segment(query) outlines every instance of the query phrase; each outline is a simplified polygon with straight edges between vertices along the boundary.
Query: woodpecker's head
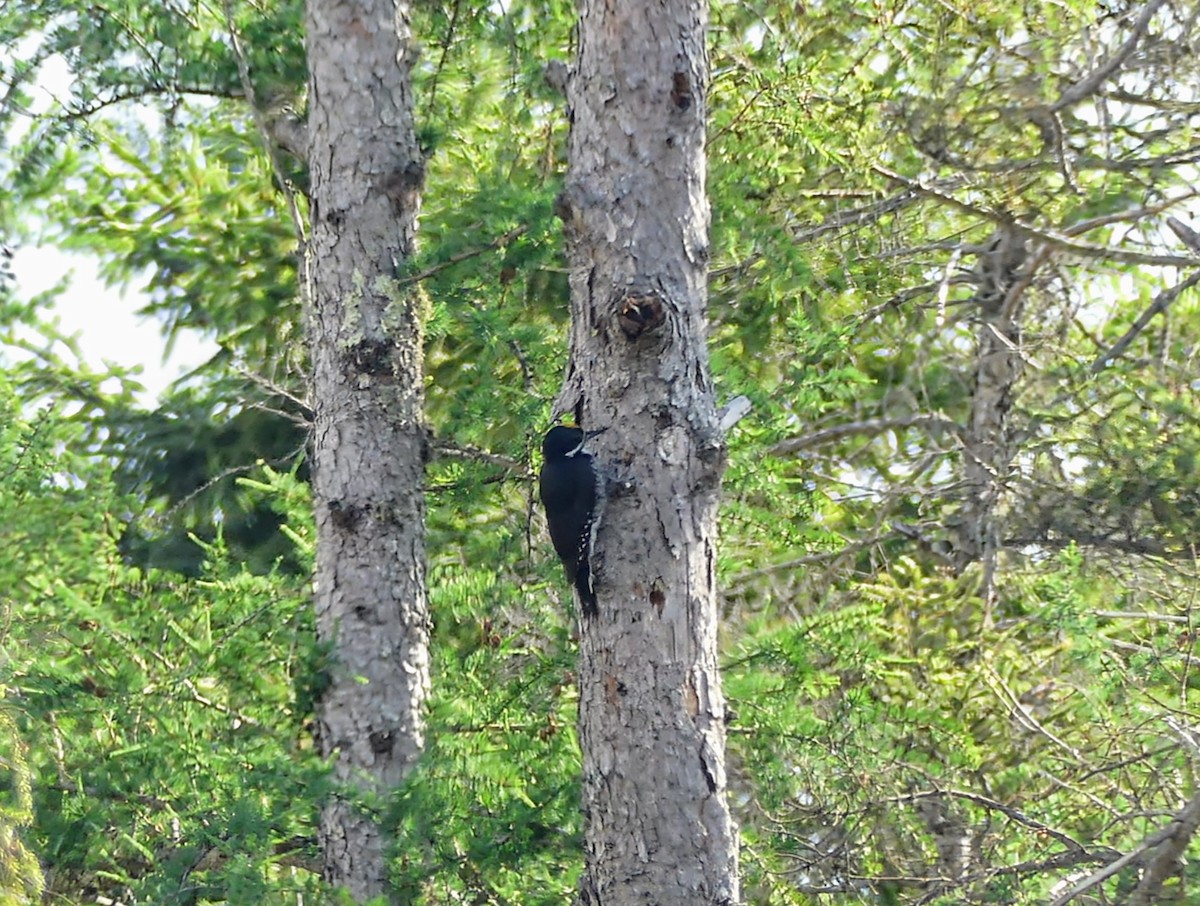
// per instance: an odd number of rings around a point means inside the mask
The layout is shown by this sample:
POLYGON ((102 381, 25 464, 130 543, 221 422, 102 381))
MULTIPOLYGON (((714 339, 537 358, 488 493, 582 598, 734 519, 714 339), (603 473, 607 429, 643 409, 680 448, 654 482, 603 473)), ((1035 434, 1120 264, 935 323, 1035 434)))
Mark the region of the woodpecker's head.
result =
POLYGON ((587 432, 576 426, 557 425, 550 430, 543 439, 542 448, 543 457, 547 460, 573 457, 582 452, 586 452, 583 448, 588 440, 606 429, 587 432))

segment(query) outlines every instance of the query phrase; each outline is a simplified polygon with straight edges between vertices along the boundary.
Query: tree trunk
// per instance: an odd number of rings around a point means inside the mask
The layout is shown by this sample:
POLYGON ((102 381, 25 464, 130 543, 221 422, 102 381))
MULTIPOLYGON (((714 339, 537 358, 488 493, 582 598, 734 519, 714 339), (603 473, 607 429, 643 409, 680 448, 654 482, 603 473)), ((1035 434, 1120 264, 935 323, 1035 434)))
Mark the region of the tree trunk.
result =
POLYGON ((976 366, 964 463, 964 499, 955 546, 956 564, 960 570, 973 563, 980 563, 985 622, 989 622, 996 602, 996 574, 1001 546, 1001 507, 1013 457, 1012 430, 1008 417, 1016 384, 1021 374, 1020 325, 1024 285, 1019 282, 1027 254, 1024 238, 1014 227, 998 229, 987 250, 981 253, 976 275, 978 288, 975 299, 980 311, 976 366))
POLYGON ((322 810, 320 834, 325 877, 360 901, 386 893, 386 833, 377 820, 384 796, 411 768, 423 748, 423 711, 429 685, 429 621, 425 591, 423 480, 426 442, 422 421, 422 341, 417 296, 396 283, 397 267, 412 255, 423 170, 413 124, 407 2, 387 0, 309 0, 307 13, 310 95, 311 234, 306 261, 308 324, 312 363, 314 498, 317 533, 315 596, 318 636, 331 650, 327 684, 319 705, 317 736, 322 754, 333 757, 339 791, 322 810))
POLYGON ((726 800, 725 709, 717 666, 716 521, 724 454, 707 362, 705 317, 708 249, 708 208, 705 191, 706 4, 697 0, 666 0, 650 4, 624 0, 580 0, 579 57, 569 93, 573 119, 568 182, 557 209, 565 224, 571 268, 571 363, 558 409, 573 411, 585 429, 609 428, 591 443, 601 468, 618 472, 627 490, 607 503, 597 542, 598 617, 586 619, 581 632, 579 673, 586 867, 580 890, 580 904, 730 904, 738 902, 737 835, 726 800))

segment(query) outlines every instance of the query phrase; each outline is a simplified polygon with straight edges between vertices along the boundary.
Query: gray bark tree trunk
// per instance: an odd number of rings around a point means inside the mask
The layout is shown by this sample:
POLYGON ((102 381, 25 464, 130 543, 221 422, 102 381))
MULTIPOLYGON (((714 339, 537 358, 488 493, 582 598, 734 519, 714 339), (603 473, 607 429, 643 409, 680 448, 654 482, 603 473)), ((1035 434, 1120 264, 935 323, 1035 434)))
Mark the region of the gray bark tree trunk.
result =
POLYGON ((1003 499, 1014 455, 1009 412, 1023 365, 1020 349, 1020 320, 1027 277, 1020 272, 1028 257, 1024 238, 1014 227, 997 230, 987 250, 980 255, 976 276, 979 285, 975 297, 980 313, 975 375, 964 461, 964 505, 959 515, 958 536, 955 540, 956 563, 960 571, 973 563, 980 563, 985 623, 990 621, 997 597, 996 576, 1001 546, 1001 524, 1003 499))
POLYGON ((347 889, 358 902, 387 893, 387 835, 376 819, 385 794, 402 780, 423 749, 423 713, 429 685, 429 624, 425 588, 423 475, 427 444, 422 421, 422 339, 418 296, 396 283, 397 267, 413 253, 423 169, 413 123, 407 3, 402 0, 308 0, 307 35, 310 74, 309 153, 311 188, 311 233, 306 256, 307 309, 312 365, 314 499, 317 533, 315 600, 318 636, 331 650, 327 685, 318 707, 317 734, 321 752, 334 758, 334 776, 341 788, 321 812, 320 837, 325 879, 347 889))
POLYGON ((574 412, 583 427, 610 429, 591 442, 601 469, 616 469, 630 487, 609 499, 597 541, 598 616, 583 622, 580 644, 579 677, 586 862, 580 904, 732 904, 738 902, 737 833, 726 799, 725 710, 717 664, 716 521, 725 450, 716 415, 705 344, 709 216, 705 192, 706 4, 700 0, 580 0, 579 55, 568 93, 572 114, 569 176, 557 210, 565 225, 571 269, 571 361, 558 410, 574 412))

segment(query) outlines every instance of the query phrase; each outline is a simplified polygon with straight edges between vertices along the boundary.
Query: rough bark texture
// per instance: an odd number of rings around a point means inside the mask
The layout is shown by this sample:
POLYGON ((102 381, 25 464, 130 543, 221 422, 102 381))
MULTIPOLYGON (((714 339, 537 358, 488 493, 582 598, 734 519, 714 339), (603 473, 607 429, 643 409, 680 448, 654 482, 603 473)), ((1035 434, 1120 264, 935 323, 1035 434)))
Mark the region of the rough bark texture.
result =
POLYGON ((428 646, 429 621, 425 593, 423 472, 426 444, 422 422, 422 348, 417 297, 402 290, 395 281, 397 267, 412 254, 422 178, 421 158, 414 132, 408 54, 408 4, 389 0, 309 0, 307 21, 310 86, 311 235, 306 262, 312 368, 314 492, 317 530, 315 601, 319 638, 331 647, 328 684, 319 705, 318 739, 322 753, 335 756, 335 776, 343 791, 323 809, 320 832, 325 878, 346 888, 359 901, 386 893, 386 835, 375 821, 382 795, 402 780, 423 748, 423 710, 429 683, 428 646))
POLYGON ((599 615, 582 623, 579 675, 586 865, 579 896, 582 904, 730 904, 738 902, 737 833, 726 802, 725 711, 717 666, 716 517, 724 455, 707 363, 705 318, 708 215, 705 186, 706 5, 696 0, 670 0, 649 4, 627 0, 582 0, 579 54, 569 93, 573 119, 568 183, 560 200, 571 264, 571 362, 559 409, 575 412, 584 428, 609 428, 591 443, 600 465, 632 486, 609 499, 598 540, 597 590, 599 615))
POLYGON ((1000 522, 1002 499, 1012 461, 1012 433, 1008 418, 1014 390, 1022 369, 1020 349, 1020 318, 1023 286, 1018 285, 1019 272, 1026 259, 1025 241, 1016 229, 1000 229, 980 258, 977 272, 978 290, 975 297, 980 313, 976 366, 964 467, 964 501, 955 548, 960 569, 974 562, 981 565, 985 617, 989 619, 996 600, 996 572, 1001 544, 1000 522))

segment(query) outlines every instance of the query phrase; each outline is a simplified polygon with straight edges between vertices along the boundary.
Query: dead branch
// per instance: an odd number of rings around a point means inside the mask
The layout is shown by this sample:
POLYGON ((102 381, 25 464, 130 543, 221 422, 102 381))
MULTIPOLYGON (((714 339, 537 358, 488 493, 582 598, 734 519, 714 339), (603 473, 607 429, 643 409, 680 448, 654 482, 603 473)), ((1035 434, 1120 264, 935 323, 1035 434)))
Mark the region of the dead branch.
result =
POLYGON ((1200 257, 1192 257, 1154 254, 1112 247, 1078 240, 1060 231, 1038 228, 1023 223, 1015 224, 1009 214, 964 201, 938 187, 927 184, 918 179, 911 179, 880 165, 872 165, 874 172, 908 187, 918 193, 942 202, 963 212, 1000 226, 1014 227, 1028 237, 1084 259, 1116 261, 1128 264, 1155 266, 1200 267, 1200 257))
POLYGON ((1166 222, 1179 239, 1190 249, 1200 255, 1200 235, 1189 227, 1174 217, 1169 217, 1166 222))

